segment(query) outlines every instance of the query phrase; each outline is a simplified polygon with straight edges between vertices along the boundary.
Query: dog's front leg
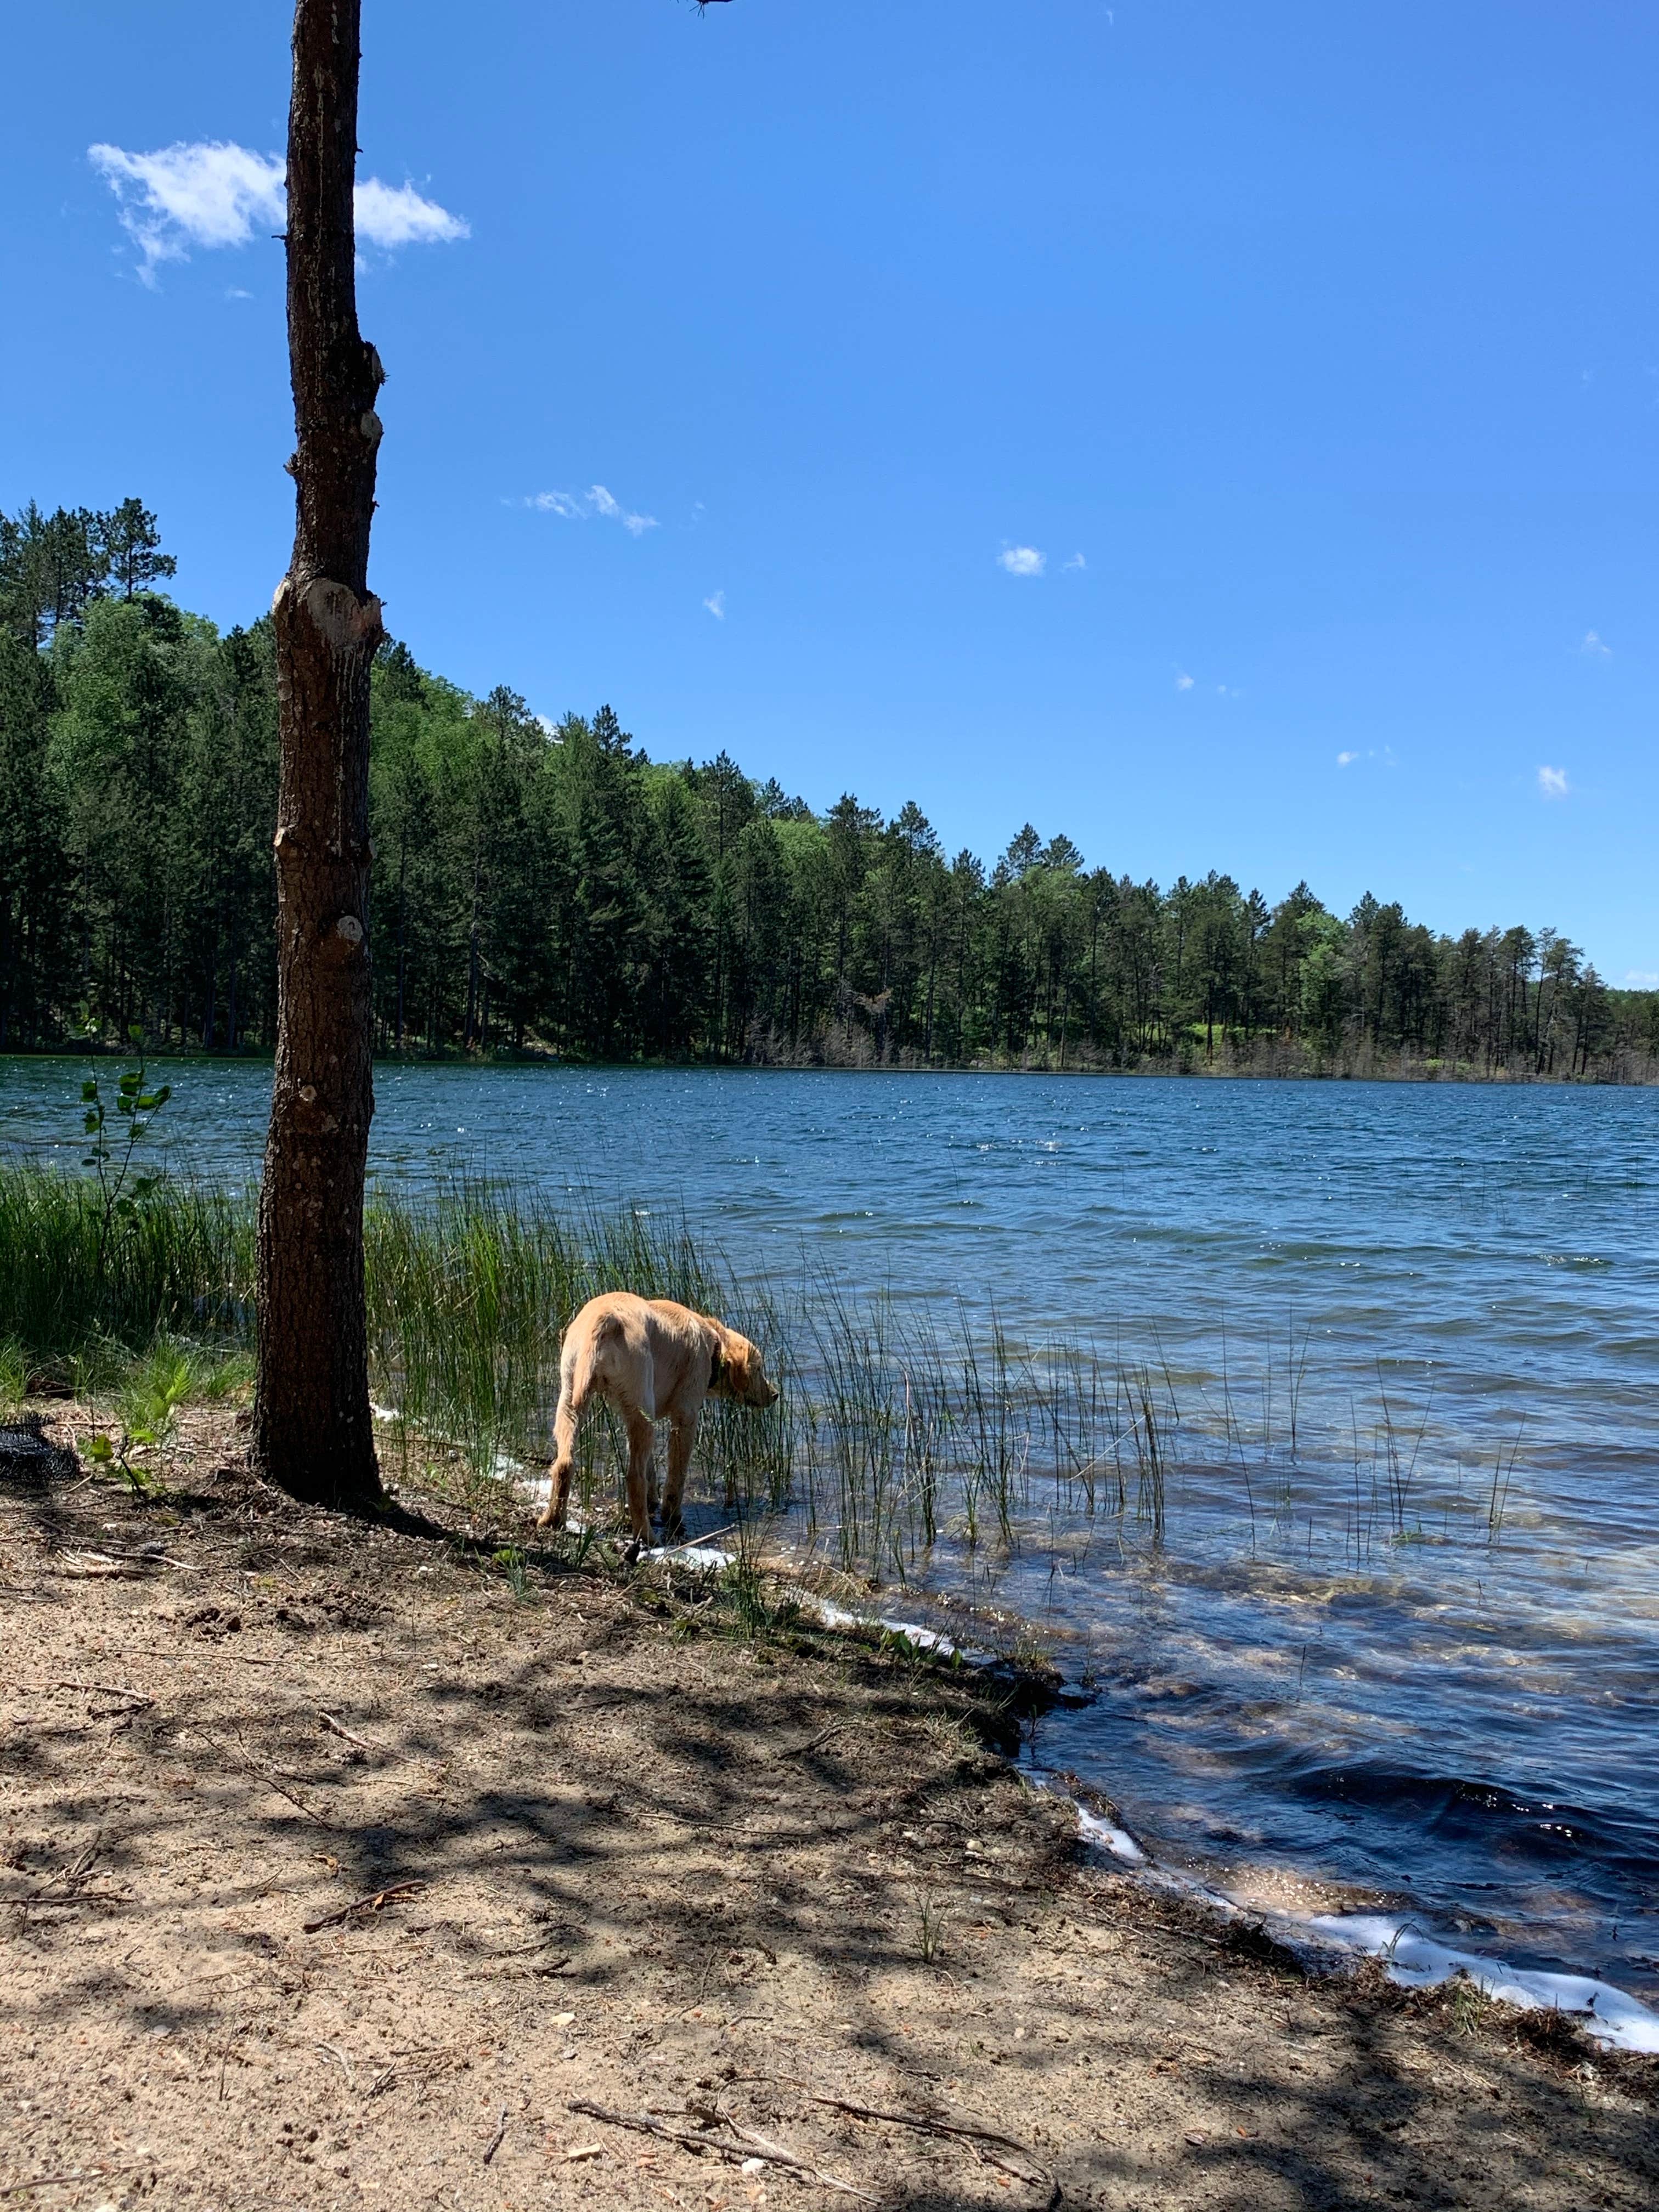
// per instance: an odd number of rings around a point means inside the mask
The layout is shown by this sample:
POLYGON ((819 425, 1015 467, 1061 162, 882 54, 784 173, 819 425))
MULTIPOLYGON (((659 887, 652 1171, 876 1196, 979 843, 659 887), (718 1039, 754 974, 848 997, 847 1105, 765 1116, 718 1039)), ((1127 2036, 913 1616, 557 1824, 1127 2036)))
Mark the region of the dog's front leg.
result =
POLYGON ((688 1418, 675 1418, 671 1424, 668 1460, 668 1479, 663 1502, 662 1525, 665 1540, 677 1541, 684 1538, 685 1528, 683 1513, 683 1496, 696 1431, 697 1418, 695 1413, 688 1418))

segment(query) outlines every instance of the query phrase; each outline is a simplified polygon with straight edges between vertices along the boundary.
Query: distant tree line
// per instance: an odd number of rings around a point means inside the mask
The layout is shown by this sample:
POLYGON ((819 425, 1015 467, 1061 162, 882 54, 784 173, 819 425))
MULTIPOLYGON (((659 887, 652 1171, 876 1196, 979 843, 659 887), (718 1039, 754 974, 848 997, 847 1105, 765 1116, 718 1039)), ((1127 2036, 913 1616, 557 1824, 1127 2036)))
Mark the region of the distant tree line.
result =
MULTIPOLYGON (((721 755, 701 765, 651 761, 607 708, 549 726, 505 687, 476 701, 389 645, 374 670, 373 930, 379 1048, 390 1054, 546 1049, 575 1056, 843 1064, 1237 1068, 1651 1079, 1659 1070, 1659 994, 1610 988, 1563 934, 1518 926, 1438 936, 1369 895, 1344 919, 1301 884, 1273 905, 1221 874, 1164 888, 1087 865, 1070 839, 1024 827, 989 868, 968 851, 950 858, 915 803, 889 820, 847 795, 823 815, 721 755)), ((158 1046, 266 1049, 274 1032, 275 672, 269 620, 222 635, 153 589, 172 570, 148 511, 132 499, 113 512, 0 516, 0 1050, 143 1027, 158 1046)))

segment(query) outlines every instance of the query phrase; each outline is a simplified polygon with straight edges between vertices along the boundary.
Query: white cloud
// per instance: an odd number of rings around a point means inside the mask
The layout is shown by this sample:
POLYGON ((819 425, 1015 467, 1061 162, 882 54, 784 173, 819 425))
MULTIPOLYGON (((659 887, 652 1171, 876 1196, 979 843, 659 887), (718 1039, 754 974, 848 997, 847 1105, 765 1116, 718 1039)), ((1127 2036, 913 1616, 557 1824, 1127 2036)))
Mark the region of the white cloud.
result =
POLYGON ((356 238, 388 251, 412 243, 447 243, 470 237, 469 223, 417 192, 410 183, 394 188, 373 177, 356 184, 353 196, 356 238))
POLYGON ((1650 989, 1659 986, 1659 971, 1644 971, 1632 969, 1626 972, 1625 984, 1627 988, 1650 989))
POLYGON ((605 518, 618 520, 631 535, 639 536, 646 531, 658 526, 655 517, 624 510, 604 485, 595 484, 591 488, 588 496, 596 512, 605 518))
POLYGON ((88 148, 88 160, 106 179, 120 203, 120 221, 142 252, 143 279, 152 283, 158 262, 185 258, 190 243, 207 247, 240 246, 251 241, 259 227, 280 228, 286 215, 285 164, 280 156, 260 155, 228 142, 180 143, 150 154, 131 154, 111 144, 97 143, 88 148))
POLYGON ((1195 680, 1188 674, 1183 672, 1177 673, 1175 678, 1175 687, 1178 692, 1183 693, 1191 691, 1194 687, 1195 680))
POLYGON ((1063 564, 1063 572, 1079 571, 1086 569, 1087 564, 1085 557, 1080 550, 1075 554, 1063 564))
POLYGON ((1000 565, 1011 575, 1030 577, 1042 575, 1046 564, 1046 556, 1036 549, 1028 546, 1011 546, 1004 549, 997 557, 1000 565))
POLYGON ((1336 757, 1337 763, 1340 767, 1346 767, 1352 764, 1360 759, 1362 756, 1359 751, 1352 750, 1340 750, 1336 757))
POLYGON ((1570 786, 1566 771, 1561 768, 1540 765, 1537 771, 1537 781, 1540 793, 1546 799, 1557 800, 1565 799, 1569 793, 1570 786))
POLYGON ((1588 656, 1607 658, 1612 657, 1610 651, 1595 629, 1587 632, 1578 649, 1581 653, 1588 656))
MULTIPOLYGON (((149 154, 135 154, 101 142, 88 148, 88 160, 107 181, 120 204, 120 221, 141 253, 140 277, 153 286, 160 263, 187 258, 190 247, 216 248, 244 246, 261 234, 280 233, 286 220, 285 163, 278 155, 263 155, 230 142, 176 143, 149 154)), ((359 240, 388 250, 411 243, 450 241, 470 235, 468 223, 419 194, 410 184, 392 187, 370 178, 355 186, 355 211, 359 240)))
POLYGON ((725 594, 723 589, 718 589, 702 601, 703 607, 717 620, 724 621, 726 613, 725 604, 725 594))
POLYGON ((619 521, 630 535, 637 537, 659 526, 654 517, 624 509, 605 486, 596 484, 583 496, 560 490, 545 491, 525 496, 522 503, 528 507, 557 514, 566 519, 585 520, 594 515, 619 521))

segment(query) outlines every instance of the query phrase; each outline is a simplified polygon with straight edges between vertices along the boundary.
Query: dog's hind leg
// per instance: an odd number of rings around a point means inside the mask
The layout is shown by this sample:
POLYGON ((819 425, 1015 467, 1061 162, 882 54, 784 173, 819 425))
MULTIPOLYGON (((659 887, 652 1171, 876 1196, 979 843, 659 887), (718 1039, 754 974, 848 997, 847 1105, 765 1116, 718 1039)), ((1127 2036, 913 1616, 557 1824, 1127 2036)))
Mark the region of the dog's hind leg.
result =
POLYGON ((635 1538, 642 1545, 649 1544, 651 1533, 648 1498, 655 1485, 653 1448, 655 1425, 644 1413, 635 1410, 627 1416, 629 1455, 627 1480, 627 1490, 629 1519, 635 1538))
POLYGON ((537 1526, 561 1528, 564 1525, 571 1485, 580 1409, 575 1404, 574 1390, 562 1383, 554 1421, 556 1455, 550 1468, 550 1485, 548 1505, 539 1517, 537 1526))
POLYGON ((694 1419, 672 1422, 668 1455, 668 1477, 663 1500, 662 1527, 665 1540, 678 1541, 684 1538, 685 1528, 682 1509, 684 1491, 697 1427, 694 1419))

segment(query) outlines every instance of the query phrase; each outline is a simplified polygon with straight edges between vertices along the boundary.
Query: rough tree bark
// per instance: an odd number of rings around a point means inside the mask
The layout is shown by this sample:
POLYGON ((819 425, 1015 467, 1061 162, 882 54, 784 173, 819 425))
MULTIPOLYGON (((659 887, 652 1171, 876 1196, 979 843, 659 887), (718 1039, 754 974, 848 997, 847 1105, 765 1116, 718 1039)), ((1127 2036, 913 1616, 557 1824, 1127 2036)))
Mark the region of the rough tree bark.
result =
POLYGON ((281 763, 276 858, 278 908, 278 1022, 274 1090, 258 1213, 258 1360, 253 1449, 263 1473, 293 1495, 335 1506, 369 1504, 380 1496, 368 1387, 362 1204, 373 1104, 368 917, 369 667, 382 634, 380 602, 368 591, 367 569, 380 424, 374 409, 384 371, 358 329, 355 291, 354 190, 361 0, 296 0, 288 157, 288 325, 296 428, 296 532, 290 566, 275 597, 281 763))

